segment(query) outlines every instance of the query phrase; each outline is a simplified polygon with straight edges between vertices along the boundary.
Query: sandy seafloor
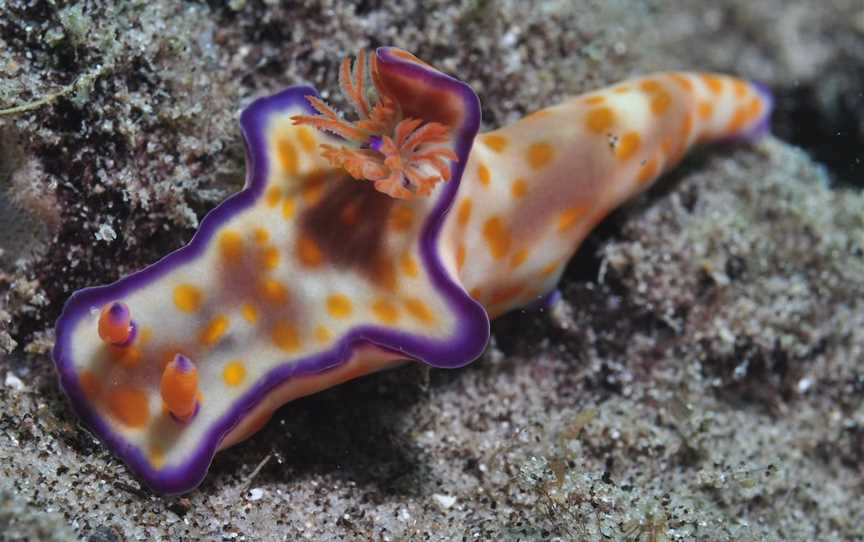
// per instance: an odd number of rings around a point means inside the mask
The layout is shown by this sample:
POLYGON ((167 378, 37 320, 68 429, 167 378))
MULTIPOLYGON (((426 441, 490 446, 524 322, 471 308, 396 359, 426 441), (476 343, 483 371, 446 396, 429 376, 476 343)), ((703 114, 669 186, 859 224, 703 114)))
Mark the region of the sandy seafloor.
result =
POLYGON ((864 540, 864 54, 864 4, 860 0, 590 1, 336 2, 179 2, 160 0, 121 3, 0 0, 0 242, 0 540, 696 540, 864 540), (472 85, 482 100, 486 129, 574 94, 651 70, 680 68, 730 72, 765 82, 777 96, 774 135, 755 145, 717 146, 696 151, 655 188, 605 221, 583 246, 562 281, 563 301, 551 311, 512 314, 494 323, 492 343, 483 358, 462 370, 425 370, 412 366, 365 378, 288 405, 254 438, 217 456, 204 483, 188 496, 165 498, 150 493, 73 417, 57 384, 50 355, 54 320, 72 290, 108 282, 144 266, 186 242, 205 213, 242 184, 245 166, 237 115, 252 100, 299 82, 325 88, 338 106, 337 65, 343 55, 385 44, 400 46, 472 85))

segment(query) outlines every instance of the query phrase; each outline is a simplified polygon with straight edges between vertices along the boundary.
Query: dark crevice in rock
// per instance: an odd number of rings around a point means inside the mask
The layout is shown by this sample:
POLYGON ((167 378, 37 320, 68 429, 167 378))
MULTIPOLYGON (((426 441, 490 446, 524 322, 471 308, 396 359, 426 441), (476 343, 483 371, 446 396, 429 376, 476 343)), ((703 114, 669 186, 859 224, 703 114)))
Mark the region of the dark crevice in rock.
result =
POLYGON ((780 138, 804 149, 811 154, 816 161, 825 165, 835 186, 852 186, 864 189, 864 122, 860 117, 864 108, 864 77, 862 75, 858 93, 846 93, 834 100, 829 100, 820 94, 821 89, 816 86, 800 86, 781 89, 777 94, 773 131, 780 138))

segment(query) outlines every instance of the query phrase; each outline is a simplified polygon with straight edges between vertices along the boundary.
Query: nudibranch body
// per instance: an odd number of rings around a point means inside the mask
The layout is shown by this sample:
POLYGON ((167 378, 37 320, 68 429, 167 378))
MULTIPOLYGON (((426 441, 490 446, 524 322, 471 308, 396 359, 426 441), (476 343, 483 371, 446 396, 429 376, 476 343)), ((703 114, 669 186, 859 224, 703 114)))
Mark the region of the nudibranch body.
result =
POLYGON ((295 87, 253 103, 241 116, 248 166, 246 187, 207 215, 190 244, 145 269, 115 283, 74 293, 58 321, 54 356, 62 385, 78 415, 156 492, 175 493, 191 490, 202 480, 215 452, 252 435, 287 401, 408 360, 419 360, 436 367, 459 367, 480 356, 489 338, 489 317, 535 301, 552 292, 566 262, 592 227, 617 205, 645 188, 696 142, 758 134, 764 130, 771 105, 767 92, 738 79, 710 74, 668 73, 630 81, 535 113, 511 126, 476 137, 480 119, 479 101, 471 88, 398 49, 385 48, 342 65, 341 82, 359 120, 345 121, 308 87, 295 87))

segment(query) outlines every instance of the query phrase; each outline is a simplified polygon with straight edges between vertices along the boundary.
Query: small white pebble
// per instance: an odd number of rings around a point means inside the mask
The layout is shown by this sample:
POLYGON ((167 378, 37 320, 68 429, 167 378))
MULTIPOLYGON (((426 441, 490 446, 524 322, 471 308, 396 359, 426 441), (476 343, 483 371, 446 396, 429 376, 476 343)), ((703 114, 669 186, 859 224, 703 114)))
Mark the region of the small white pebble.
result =
POLYGON ((445 510, 451 508, 456 502, 456 497, 448 495, 437 494, 433 494, 432 497, 441 508, 445 510))
POLYGON ((406 508, 400 508, 398 514, 400 521, 405 522, 409 521, 411 519, 411 515, 410 514, 406 508))
POLYGON ((252 488, 248 493, 248 499, 251 501, 255 501, 260 500, 264 496, 265 492, 262 488, 252 488))
POLYGON ((7 372, 5 379, 5 385, 17 391, 22 391, 26 388, 23 383, 16 375, 11 372, 7 372))
POLYGON ((110 225, 106 224, 102 224, 99 228, 94 237, 99 241, 111 242, 115 240, 117 236, 115 231, 110 225))
POLYGON ((511 48, 517 43, 518 39, 518 34, 513 28, 503 35, 500 39, 500 45, 504 48, 511 48))
POLYGON ((749 366, 749 360, 744 360, 737 366, 735 368, 733 372, 733 378, 736 380, 740 380, 746 377, 748 372, 749 366))

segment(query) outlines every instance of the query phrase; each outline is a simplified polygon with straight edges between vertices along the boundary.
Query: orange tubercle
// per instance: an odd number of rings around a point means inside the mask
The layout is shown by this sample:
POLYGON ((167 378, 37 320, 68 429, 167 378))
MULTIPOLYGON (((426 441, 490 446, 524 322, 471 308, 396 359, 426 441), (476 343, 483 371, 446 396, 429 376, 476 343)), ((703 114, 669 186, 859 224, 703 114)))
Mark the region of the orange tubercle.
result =
POLYGON ((146 393, 142 390, 129 386, 120 386, 109 391, 106 400, 108 408, 112 415, 120 422, 128 427, 137 428, 145 426, 149 419, 149 413, 147 397, 146 393))

